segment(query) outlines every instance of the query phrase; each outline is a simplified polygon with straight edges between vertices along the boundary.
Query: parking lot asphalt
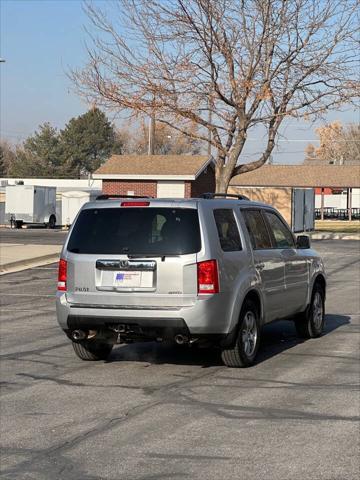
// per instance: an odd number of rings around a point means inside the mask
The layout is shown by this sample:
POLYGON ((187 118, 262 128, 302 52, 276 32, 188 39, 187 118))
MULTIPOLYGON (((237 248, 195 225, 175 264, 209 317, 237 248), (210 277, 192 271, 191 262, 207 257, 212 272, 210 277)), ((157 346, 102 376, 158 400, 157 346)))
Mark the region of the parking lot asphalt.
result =
POLYGON ((24 228, 20 229, 0 228, 0 243, 15 244, 35 244, 58 245, 62 245, 68 232, 67 230, 56 229, 52 230, 44 228, 24 228))
POLYGON ((319 241, 312 244, 324 257, 328 275, 327 312, 325 334, 319 339, 300 341, 291 322, 281 322, 266 326, 263 333, 261 350, 257 364, 249 369, 229 369, 223 366, 216 350, 172 349, 166 345, 151 343, 115 347, 108 361, 99 363, 83 362, 75 357, 70 343, 56 325, 54 296, 56 281, 56 264, 5 275, 0 278, 1 300, 1 386, 0 420, 2 449, 1 458, 1 479, 120 480, 202 479, 327 480, 358 480, 360 472, 359 386, 360 374, 360 307, 359 303, 360 269, 359 264, 360 242, 346 241, 319 241))

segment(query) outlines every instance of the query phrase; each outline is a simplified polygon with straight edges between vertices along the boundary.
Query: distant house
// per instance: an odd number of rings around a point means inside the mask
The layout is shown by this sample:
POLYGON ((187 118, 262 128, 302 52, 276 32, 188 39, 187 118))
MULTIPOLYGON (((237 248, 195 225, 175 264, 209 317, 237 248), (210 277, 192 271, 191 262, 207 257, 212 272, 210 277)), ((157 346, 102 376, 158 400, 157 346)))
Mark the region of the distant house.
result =
POLYGON ((138 195, 151 196, 157 198, 173 197, 182 198, 197 197, 202 193, 215 191, 215 176, 213 159, 207 156, 195 155, 114 155, 94 173, 93 178, 102 180, 103 194, 138 195))
POLYGON ((317 165, 300 164, 302 165, 265 165, 260 168, 234 177, 230 183, 233 186, 282 187, 317 188, 323 188, 327 187, 338 188, 360 188, 360 166, 350 165, 333 165, 329 164, 317 165))
POLYGON ((315 196, 315 207, 320 209, 321 218, 324 218, 324 211, 325 207, 343 208, 347 210, 351 220, 352 210, 360 208, 360 166, 352 165, 333 165, 329 164, 317 165, 301 164, 303 165, 265 165, 260 168, 234 177, 230 182, 229 193, 241 193, 252 199, 271 204, 278 208, 289 224, 294 224, 294 217, 296 213, 294 207, 295 190, 304 189, 313 189, 315 196), (333 195, 332 192, 343 193, 342 198, 338 195, 333 195))

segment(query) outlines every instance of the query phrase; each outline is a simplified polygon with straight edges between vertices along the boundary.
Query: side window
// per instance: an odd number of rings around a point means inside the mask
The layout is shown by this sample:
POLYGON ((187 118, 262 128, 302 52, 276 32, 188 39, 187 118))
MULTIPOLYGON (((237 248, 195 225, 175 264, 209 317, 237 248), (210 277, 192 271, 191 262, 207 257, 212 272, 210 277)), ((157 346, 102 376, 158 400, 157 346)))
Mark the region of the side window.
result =
POLYGON ((271 240, 263 218, 259 210, 251 210, 243 209, 242 212, 252 245, 253 249, 268 249, 272 248, 271 240))
POLYGON ((219 237, 220 243, 222 250, 226 252, 242 250, 242 247, 238 227, 234 215, 233 211, 230 209, 215 209, 213 212, 214 216, 219 237))
POLYGON ((294 240, 291 232, 289 229, 281 220, 276 214, 269 211, 265 211, 265 216, 269 224, 271 232, 274 238, 276 248, 294 248, 294 240))

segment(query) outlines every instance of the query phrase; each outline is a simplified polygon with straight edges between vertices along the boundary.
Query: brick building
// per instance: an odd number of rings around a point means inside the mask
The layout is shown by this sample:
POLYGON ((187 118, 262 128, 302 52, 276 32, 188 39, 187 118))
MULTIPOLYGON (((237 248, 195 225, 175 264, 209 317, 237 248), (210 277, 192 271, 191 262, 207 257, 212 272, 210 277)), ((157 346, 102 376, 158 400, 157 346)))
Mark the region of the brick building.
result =
POLYGON ((175 197, 182 198, 197 197, 202 193, 215 191, 215 176, 213 160, 207 156, 195 155, 114 155, 93 174, 93 178, 102 180, 103 194, 138 195, 150 196, 156 198, 175 197))
POLYGON ((295 189, 314 189, 315 197, 315 207, 319 208, 321 219, 324 219, 324 209, 330 207, 340 208, 339 194, 344 192, 344 207, 350 221, 354 214, 357 219, 360 209, 360 165, 333 165, 329 164, 317 165, 300 164, 302 165, 265 165, 258 169, 236 176, 231 180, 228 193, 241 193, 247 196, 252 200, 261 201, 275 206, 282 214, 289 224, 293 225, 294 209, 293 195, 295 189))

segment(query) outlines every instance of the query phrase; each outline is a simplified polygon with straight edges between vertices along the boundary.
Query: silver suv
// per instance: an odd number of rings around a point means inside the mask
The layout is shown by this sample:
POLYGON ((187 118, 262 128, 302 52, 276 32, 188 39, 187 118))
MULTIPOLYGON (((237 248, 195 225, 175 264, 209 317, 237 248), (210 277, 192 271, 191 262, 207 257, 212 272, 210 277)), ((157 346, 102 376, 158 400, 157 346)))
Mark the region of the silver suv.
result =
POLYGON ((185 199, 115 198, 104 195, 97 200, 83 206, 72 226, 63 248, 59 265, 57 301, 57 316, 60 326, 72 341, 75 352, 83 360, 107 359, 114 344, 142 341, 168 341, 180 344, 213 344, 221 349, 223 362, 229 367, 246 367, 254 362, 259 346, 262 325, 278 319, 293 319, 299 336, 307 338, 321 336, 324 323, 324 309, 326 282, 322 259, 312 250, 307 236, 294 237, 286 223, 276 210, 270 206, 250 201, 245 197, 221 198, 217 195, 206 194, 201 198, 185 199))

